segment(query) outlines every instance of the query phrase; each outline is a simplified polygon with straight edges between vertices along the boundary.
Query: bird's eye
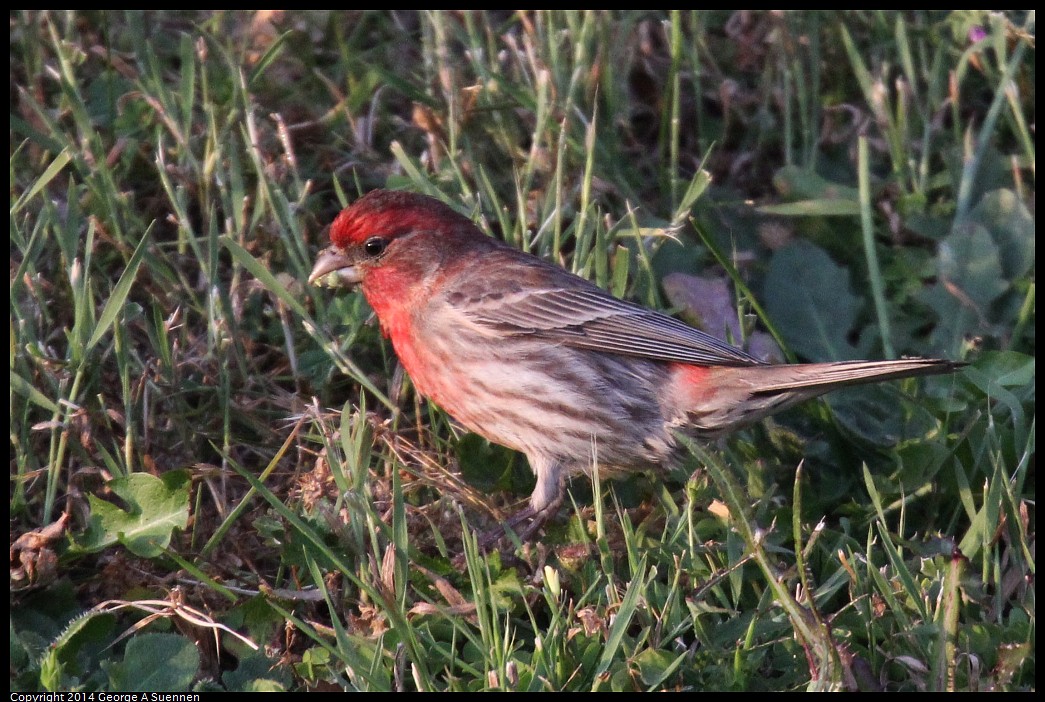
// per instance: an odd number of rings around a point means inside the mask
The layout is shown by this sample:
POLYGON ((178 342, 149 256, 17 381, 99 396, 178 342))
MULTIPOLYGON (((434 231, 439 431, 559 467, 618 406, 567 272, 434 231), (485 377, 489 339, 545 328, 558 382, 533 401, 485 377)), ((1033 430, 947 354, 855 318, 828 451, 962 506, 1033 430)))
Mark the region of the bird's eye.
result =
POLYGON ((371 257, 377 257, 385 251, 388 243, 386 239, 376 236, 368 239, 364 244, 364 250, 367 255, 371 257))

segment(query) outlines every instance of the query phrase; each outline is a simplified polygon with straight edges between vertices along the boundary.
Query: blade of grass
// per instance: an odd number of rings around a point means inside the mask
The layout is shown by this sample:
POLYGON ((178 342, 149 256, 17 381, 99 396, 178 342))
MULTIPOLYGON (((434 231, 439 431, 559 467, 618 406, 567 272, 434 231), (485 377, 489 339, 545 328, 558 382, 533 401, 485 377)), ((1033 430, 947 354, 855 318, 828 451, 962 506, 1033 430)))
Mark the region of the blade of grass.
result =
POLYGON ((870 172, 867 137, 861 135, 858 139, 858 175, 861 223, 864 251, 879 330, 886 359, 896 358, 892 337, 882 275, 875 246, 870 187, 870 172))

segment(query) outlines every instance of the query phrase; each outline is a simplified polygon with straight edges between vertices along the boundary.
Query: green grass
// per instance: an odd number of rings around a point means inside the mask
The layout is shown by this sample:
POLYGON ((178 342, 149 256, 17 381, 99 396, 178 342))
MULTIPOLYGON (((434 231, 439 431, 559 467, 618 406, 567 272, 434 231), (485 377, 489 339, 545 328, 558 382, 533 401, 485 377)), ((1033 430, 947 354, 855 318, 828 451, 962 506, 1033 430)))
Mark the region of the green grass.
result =
POLYGON ((802 689, 1027 690, 1035 688, 1035 511, 1034 14, 970 12, 334 12, 25 12, 11 14, 11 689, 27 691, 230 690, 798 690, 802 689), (520 505, 533 485, 523 457, 456 429, 445 414, 416 396, 361 296, 314 289, 305 280, 335 212, 373 187, 408 188, 447 200, 491 234, 582 274, 617 295, 658 307, 779 361, 938 355, 971 363, 955 376, 892 383, 807 404, 713 445, 691 445, 688 465, 671 475, 572 482, 568 504, 539 540, 482 554, 473 539, 520 505))

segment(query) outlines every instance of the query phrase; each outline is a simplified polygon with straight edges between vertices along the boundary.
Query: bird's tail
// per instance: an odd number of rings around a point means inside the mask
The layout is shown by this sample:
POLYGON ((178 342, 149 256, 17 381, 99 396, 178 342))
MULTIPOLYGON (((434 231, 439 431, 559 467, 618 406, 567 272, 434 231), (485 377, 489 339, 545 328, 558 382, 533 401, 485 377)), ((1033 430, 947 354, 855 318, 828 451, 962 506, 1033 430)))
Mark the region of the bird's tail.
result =
POLYGON ((967 364, 945 360, 913 358, 887 361, 853 361, 822 363, 736 367, 679 366, 676 381, 685 400, 683 408, 689 425, 699 435, 711 437, 722 435, 801 402, 841 387, 918 376, 952 373, 967 364))

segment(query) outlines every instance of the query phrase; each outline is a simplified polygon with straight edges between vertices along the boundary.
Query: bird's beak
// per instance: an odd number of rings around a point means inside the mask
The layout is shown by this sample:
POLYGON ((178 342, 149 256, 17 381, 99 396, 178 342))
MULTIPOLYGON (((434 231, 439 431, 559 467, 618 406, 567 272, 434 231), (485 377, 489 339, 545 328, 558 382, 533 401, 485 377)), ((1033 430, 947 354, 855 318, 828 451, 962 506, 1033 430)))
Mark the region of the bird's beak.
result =
POLYGON ((362 275, 355 262, 338 249, 333 246, 322 251, 318 256, 309 277, 309 283, 317 286, 336 287, 350 287, 362 282, 362 275))

